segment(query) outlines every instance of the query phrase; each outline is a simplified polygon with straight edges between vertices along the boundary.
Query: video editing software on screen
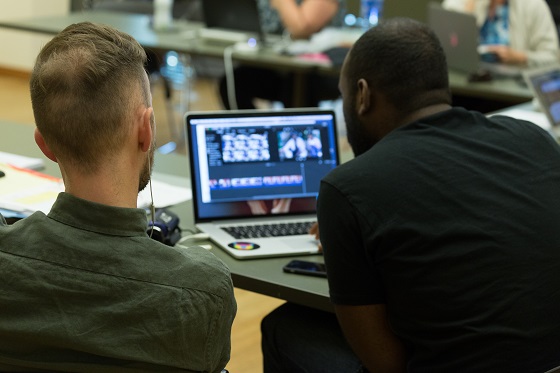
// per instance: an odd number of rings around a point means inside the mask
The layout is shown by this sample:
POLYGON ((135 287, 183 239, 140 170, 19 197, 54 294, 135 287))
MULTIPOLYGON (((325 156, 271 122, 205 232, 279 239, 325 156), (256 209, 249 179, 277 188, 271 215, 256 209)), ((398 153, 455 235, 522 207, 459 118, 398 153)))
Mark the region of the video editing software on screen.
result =
MULTIPOLYGON (((262 200, 297 199, 311 200, 312 204, 305 208, 314 211, 314 203, 319 189, 320 179, 337 165, 336 140, 333 116, 328 114, 315 114, 313 115, 297 115, 233 118, 204 118, 191 120, 191 136, 195 136, 196 142, 192 151, 193 161, 199 207, 199 217, 214 216, 213 211, 219 216, 232 207, 230 203, 262 200)), ((251 215, 234 208, 231 215, 251 215)), ((292 207, 297 210, 297 202, 292 207)))

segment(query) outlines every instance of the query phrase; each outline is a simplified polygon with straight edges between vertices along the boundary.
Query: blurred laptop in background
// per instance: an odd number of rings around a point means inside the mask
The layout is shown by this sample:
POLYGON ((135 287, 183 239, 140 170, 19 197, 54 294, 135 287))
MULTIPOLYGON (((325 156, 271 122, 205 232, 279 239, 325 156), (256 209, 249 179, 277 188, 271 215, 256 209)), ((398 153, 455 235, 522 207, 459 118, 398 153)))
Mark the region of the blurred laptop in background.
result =
POLYGON ((200 30, 200 37, 208 41, 229 43, 244 42, 253 39, 257 42, 265 42, 265 36, 261 25, 257 1, 253 0, 204 0, 201 2, 202 8, 202 12, 206 27, 200 30))
POLYGON ((519 66, 503 64, 498 61, 497 56, 492 53, 488 53, 485 46, 479 46, 479 32, 475 16, 471 14, 444 9, 439 3, 430 3, 428 7, 428 15, 427 20, 428 24, 439 38, 446 55, 448 67, 451 69, 470 74, 487 72, 495 76, 512 77, 521 77, 523 69, 519 66))

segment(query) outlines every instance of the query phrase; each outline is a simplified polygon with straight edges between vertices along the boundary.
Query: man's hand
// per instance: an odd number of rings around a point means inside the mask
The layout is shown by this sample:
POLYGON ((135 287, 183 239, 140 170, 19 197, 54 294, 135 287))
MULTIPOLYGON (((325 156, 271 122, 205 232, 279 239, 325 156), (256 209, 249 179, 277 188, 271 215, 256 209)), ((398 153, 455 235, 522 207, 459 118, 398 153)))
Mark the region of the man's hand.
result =
POLYGON ((526 65, 527 63, 527 55, 523 52, 515 50, 508 46, 504 45, 488 45, 486 49, 491 53, 495 53, 498 57, 500 62, 507 64, 511 64, 526 65))
POLYGON ((323 251, 322 245, 320 242, 319 231, 319 227, 318 223, 314 223, 309 230, 309 234, 313 235, 318 242, 319 253, 323 251))

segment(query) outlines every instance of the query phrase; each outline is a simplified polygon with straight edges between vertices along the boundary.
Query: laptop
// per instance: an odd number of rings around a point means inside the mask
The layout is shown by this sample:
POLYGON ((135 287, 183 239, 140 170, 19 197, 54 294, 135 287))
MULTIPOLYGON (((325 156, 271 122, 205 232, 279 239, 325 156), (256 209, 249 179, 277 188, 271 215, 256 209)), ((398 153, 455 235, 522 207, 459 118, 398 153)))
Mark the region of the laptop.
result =
POLYGON ((532 91, 542 111, 546 116, 552 126, 556 126, 560 125, 560 65, 555 65, 548 66, 524 71, 523 76, 527 84, 532 91))
POLYGON ((339 164, 335 116, 334 111, 308 108, 277 111, 248 110, 205 112, 188 112, 185 116, 187 138, 189 150, 195 228, 207 234, 213 242, 235 258, 242 259, 309 254, 318 254, 318 242, 307 231, 316 220, 316 201, 321 179, 339 164))
POLYGON ((264 43, 265 37, 261 26, 258 5, 256 0, 203 0, 201 3, 203 16, 207 27, 200 30, 200 36, 204 39, 210 41, 230 43, 245 42, 252 38, 264 43))
POLYGON ((474 73, 483 70, 487 71, 496 76, 511 77, 521 77, 523 69, 520 67, 496 62, 491 54, 487 52, 485 46, 479 46, 479 31, 475 16, 471 14, 444 9, 440 3, 430 3, 428 7, 428 24, 438 37, 446 55, 447 63, 449 68, 455 70, 466 73, 474 73))

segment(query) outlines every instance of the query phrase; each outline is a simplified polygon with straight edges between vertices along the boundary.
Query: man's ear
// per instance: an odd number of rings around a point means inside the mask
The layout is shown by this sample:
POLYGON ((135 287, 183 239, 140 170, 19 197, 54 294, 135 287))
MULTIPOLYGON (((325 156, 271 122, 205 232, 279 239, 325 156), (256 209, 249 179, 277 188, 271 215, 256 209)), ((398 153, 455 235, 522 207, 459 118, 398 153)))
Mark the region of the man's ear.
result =
POLYGON ((139 147, 143 152, 147 152, 150 148, 152 144, 152 140, 155 135, 151 123, 151 119, 153 115, 153 107, 149 107, 144 110, 140 119, 141 122, 138 134, 139 147))
POLYGON ((39 132, 38 128, 35 128, 34 136, 35 140, 36 143, 46 157, 54 162, 58 163, 57 160, 56 156, 54 154, 50 149, 44 140, 43 135, 39 132))
POLYGON ((371 109, 372 105, 371 98, 372 100, 372 93, 368 84, 365 79, 360 79, 357 84, 358 88, 356 99, 357 111, 359 115, 364 115, 371 109))

